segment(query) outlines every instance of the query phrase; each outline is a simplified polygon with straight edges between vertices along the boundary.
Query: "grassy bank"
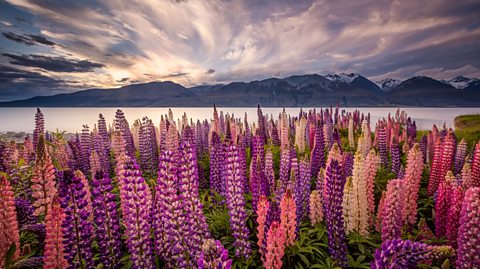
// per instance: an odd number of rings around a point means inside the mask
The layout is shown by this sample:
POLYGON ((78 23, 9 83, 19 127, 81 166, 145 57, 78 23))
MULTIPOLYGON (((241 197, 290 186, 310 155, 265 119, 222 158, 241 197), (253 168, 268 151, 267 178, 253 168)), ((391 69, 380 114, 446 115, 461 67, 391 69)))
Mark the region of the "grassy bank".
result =
POLYGON ((472 114, 470 115, 461 115, 456 117, 454 121, 455 128, 455 132, 458 139, 465 138, 470 148, 475 143, 480 140, 480 114, 472 114))

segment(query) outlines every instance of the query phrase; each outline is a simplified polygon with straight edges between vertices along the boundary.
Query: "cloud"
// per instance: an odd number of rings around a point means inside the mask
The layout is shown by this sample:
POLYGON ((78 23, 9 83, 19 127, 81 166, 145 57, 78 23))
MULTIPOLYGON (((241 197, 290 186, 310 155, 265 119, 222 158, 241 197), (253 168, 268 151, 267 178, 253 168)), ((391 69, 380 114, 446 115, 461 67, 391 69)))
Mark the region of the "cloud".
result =
POLYGON ((68 59, 64 57, 49 56, 37 55, 16 55, 5 53, 1 55, 8 57, 11 64, 32 67, 40 68, 46 70, 57 72, 91 72, 95 69, 104 67, 105 65, 87 60, 68 59))
POLYGON ((18 35, 12 32, 3 32, 2 35, 6 38, 13 41, 31 46, 36 45, 41 45, 52 46, 58 45, 58 44, 54 42, 49 40, 43 36, 39 35, 30 35, 32 34, 24 35, 18 35))
POLYGON ((121 78, 123 79, 117 80, 117 82, 122 83, 124 83, 130 80, 130 78, 121 78))
MULTIPOLYGON (((135 10, 130 4, 113 0, 57 1, 7 0, 3 6, 16 11, 13 16, 29 19, 28 23, 15 23, 14 19, 1 18, 6 22, 15 25, 18 32, 39 33, 38 37, 63 45, 52 45, 28 35, 13 34, 6 29, 0 44, 5 57, 11 64, 31 69, 39 68, 52 72, 62 72, 81 84, 93 84, 97 87, 111 87, 121 83, 142 82, 168 79, 187 86, 201 84, 265 78, 277 75, 286 76, 294 74, 340 72, 356 72, 374 80, 391 77, 403 79, 419 74, 430 74, 436 78, 443 78, 458 71, 476 75, 479 65, 475 60, 480 58, 480 2, 476 0, 464 0, 460 6, 456 0, 422 0, 422 8, 418 8, 418 0, 393 1, 383 0, 335 1, 303 0, 173 1, 142 0, 135 3, 135 10), (25 44, 30 43, 44 46, 12 46, 6 38, 25 44)), ((44 74, 59 79, 55 74, 44 74)))

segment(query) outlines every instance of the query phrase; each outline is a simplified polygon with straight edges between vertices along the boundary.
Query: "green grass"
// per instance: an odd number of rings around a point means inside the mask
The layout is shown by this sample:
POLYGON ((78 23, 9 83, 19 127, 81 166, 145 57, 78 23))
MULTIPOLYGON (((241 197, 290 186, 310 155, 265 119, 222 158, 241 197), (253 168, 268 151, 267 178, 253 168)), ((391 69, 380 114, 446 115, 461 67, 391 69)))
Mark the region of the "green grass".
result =
POLYGON ((455 133, 458 139, 464 138, 470 148, 476 143, 480 140, 480 114, 472 114, 468 115, 461 115, 456 117, 454 121, 455 127, 455 133))

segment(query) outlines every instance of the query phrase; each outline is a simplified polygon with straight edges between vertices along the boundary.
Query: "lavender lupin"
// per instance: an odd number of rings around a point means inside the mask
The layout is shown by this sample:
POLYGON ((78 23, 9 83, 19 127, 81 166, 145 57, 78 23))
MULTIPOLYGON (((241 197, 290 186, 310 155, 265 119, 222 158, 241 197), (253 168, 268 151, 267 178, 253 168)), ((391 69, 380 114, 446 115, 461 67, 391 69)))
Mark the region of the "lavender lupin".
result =
POLYGON ((119 216, 118 217, 116 202, 116 195, 112 193, 113 188, 111 179, 109 178, 107 173, 97 172, 91 182, 92 188, 92 203, 94 211, 94 222, 96 226, 96 236, 100 251, 100 256, 99 261, 103 264, 104 268, 120 268, 121 250, 121 236, 119 216))
POLYGON ((340 267, 345 267, 347 262, 346 253, 347 253, 346 238, 343 214, 343 191, 345 183, 345 179, 342 168, 336 159, 333 159, 327 167, 325 181, 325 193, 326 197, 324 201, 324 210, 328 236, 329 251, 333 259, 337 262, 340 267))
POLYGON ((154 268, 153 255, 153 247, 150 234, 152 209, 151 210, 152 196, 149 187, 142 176, 138 166, 129 156, 125 156, 125 162, 122 173, 118 178, 122 181, 120 191, 122 207, 123 222, 125 226, 125 232, 127 247, 131 255, 130 259, 133 263, 132 268, 139 269, 147 269, 154 268))
POLYGON ((236 256, 241 257, 248 258, 251 251, 248 239, 249 232, 246 226, 247 216, 245 208, 245 201, 243 195, 241 177, 241 164, 239 163, 238 150, 235 145, 229 145, 226 153, 226 187, 227 185, 226 194, 227 206, 229 210, 230 220, 230 225, 235 242, 234 243, 236 256))
POLYGON ((66 215, 65 219, 62 225, 66 258, 71 269, 78 268, 94 268, 92 249, 93 237, 93 226, 89 219, 92 213, 88 211, 89 208, 85 189, 90 186, 84 186, 80 177, 74 176, 72 172, 68 170, 63 173, 63 179, 60 183, 59 194, 61 198, 61 205, 66 215))

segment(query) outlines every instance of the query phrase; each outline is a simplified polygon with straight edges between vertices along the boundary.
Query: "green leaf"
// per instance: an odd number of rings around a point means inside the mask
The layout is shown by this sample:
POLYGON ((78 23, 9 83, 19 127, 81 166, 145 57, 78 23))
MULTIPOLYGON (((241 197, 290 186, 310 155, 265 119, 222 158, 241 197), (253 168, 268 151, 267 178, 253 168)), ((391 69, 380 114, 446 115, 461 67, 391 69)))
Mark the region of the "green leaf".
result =
POLYGON ((13 260, 16 250, 16 244, 14 243, 13 242, 7 251, 6 254, 5 264, 5 268, 10 268, 8 267, 14 263, 14 260, 13 260))

